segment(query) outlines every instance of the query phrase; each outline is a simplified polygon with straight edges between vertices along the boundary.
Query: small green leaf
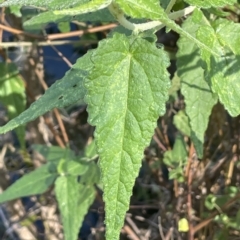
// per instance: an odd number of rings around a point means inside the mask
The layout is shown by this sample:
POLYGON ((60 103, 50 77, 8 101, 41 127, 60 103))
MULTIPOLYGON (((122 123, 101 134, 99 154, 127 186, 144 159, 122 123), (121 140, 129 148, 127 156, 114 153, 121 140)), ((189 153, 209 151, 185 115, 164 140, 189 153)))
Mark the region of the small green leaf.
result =
POLYGON ((78 161, 71 160, 62 158, 59 162, 57 168, 59 174, 64 175, 79 176, 85 173, 88 169, 88 164, 84 164, 78 161))
POLYGON ((174 95, 178 92, 176 91, 180 90, 181 85, 180 83, 180 79, 178 75, 176 73, 172 79, 171 84, 171 88, 169 90, 169 95, 175 96, 174 95))
POLYGON ((97 155, 97 151, 95 141, 93 140, 85 149, 85 156, 88 158, 92 158, 96 156, 97 155))
POLYGON ((68 176, 69 177, 62 176, 57 179, 55 183, 55 191, 58 202, 58 204, 60 211, 63 224, 64 234, 64 240, 77 240, 78 236, 79 229, 82 224, 84 217, 95 198, 95 191, 93 187, 85 186, 78 183, 76 177, 72 177, 68 176))
POLYGON ((75 157, 75 156, 72 150, 68 148, 64 148, 66 149, 57 146, 53 146, 47 147, 49 146, 43 145, 34 144, 30 147, 32 147, 32 149, 38 152, 45 157, 45 159, 49 162, 61 161, 59 160, 63 158, 70 159, 74 159, 75 157))
POLYGON ((44 193, 48 188, 55 180, 58 175, 56 171, 54 170, 54 166, 51 164, 46 164, 31 172, 26 174, 21 178, 18 180, 3 192, 0 196, 0 203, 1 203, 21 197, 44 193))
POLYGON ((81 2, 75 7, 67 9, 53 11, 54 14, 59 15, 57 14, 72 16, 77 14, 81 14, 89 12, 94 12, 107 7, 112 1, 112 0, 86 0, 82 2, 81 2))
POLYGON ((185 112, 181 110, 175 115, 174 116, 173 122, 177 129, 187 136, 189 136, 190 138, 191 132, 191 128, 190 128, 188 116, 187 117, 185 113, 183 113, 185 112))
POLYGON ((98 184, 100 181, 100 171, 99 167, 96 163, 92 162, 89 162, 87 171, 82 175, 80 179, 80 183, 89 185, 98 184))
POLYGON ((186 144, 184 140, 182 135, 178 134, 172 150, 169 150, 164 153, 164 155, 163 162, 168 166, 172 168, 169 173, 170 179, 176 179, 180 182, 184 182, 183 167, 185 166, 188 156, 186 148, 186 144))
POLYGON ((217 197, 215 195, 211 194, 209 194, 205 199, 205 206, 210 210, 214 209, 216 205, 216 203, 217 197))
POLYGON ((21 10, 20 12, 21 7, 17 6, 10 6, 9 9, 10 7, 10 12, 16 16, 17 17, 22 17, 21 10))
POLYGON ((58 28, 62 33, 66 32, 64 33, 69 32, 71 31, 70 23, 68 22, 61 22, 59 23, 58 24, 58 28))
POLYGON ((232 5, 236 3, 236 0, 183 0, 186 2, 190 4, 191 5, 204 8, 217 7, 222 7, 226 5, 232 5))
POLYGON ((61 108, 67 106, 76 102, 79 100, 83 100, 85 94, 85 90, 83 86, 83 80, 88 76, 88 71, 91 67, 92 63, 90 59, 91 52, 88 52, 87 54, 80 58, 77 62, 72 68, 72 69, 68 71, 64 77, 56 82, 46 91, 44 95, 35 102, 26 110, 18 116, 3 127, 0 128, 0 133, 4 133, 15 128, 20 125, 28 122, 40 116, 56 107, 61 108))
MULTIPOLYGON (((25 110, 26 104, 26 99, 25 88, 24 84, 23 79, 20 78, 16 65, 12 63, 0 63, 0 101, 6 108, 8 112, 9 121, 10 120, 16 117, 25 110)), ((16 129, 16 131, 20 144, 21 147, 24 151, 25 147, 25 126, 21 126, 16 129)))
POLYGON ((138 174, 144 149, 149 143, 155 128, 158 117, 165 112, 165 103, 168 98, 168 90, 170 83, 166 67, 170 64, 163 50, 156 48, 155 43, 151 43, 146 40, 132 36, 128 37, 118 34, 114 34, 113 38, 101 41, 97 50, 93 53, 92 58, 95 67, 85 83, 87 90, 87 94, 85 99, 88 104, 89 120, 91 124, 96 126, 95 134, 98 151, 100 158, 100 165, 102 172, 102 178, 104 189, 104 196, 106 212, 106 222, 107 228, 106 239, 118 239, 120 228, 122 227, 125 214, 128 208, 133 185, 138 174), (158 62, 158 65, 150 64, 158 62))

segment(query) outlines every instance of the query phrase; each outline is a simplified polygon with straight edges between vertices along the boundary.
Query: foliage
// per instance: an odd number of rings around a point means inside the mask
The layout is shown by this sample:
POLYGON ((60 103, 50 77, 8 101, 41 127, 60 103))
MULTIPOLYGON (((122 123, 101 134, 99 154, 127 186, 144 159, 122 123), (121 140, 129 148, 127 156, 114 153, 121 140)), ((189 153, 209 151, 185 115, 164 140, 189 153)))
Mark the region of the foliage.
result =
MULTIPOLYGON (((223 7, 236 1, 214 0, 210 1, 188 0, 184 1, 192 6, 170 13, 175 1, 143 0, 101 0, 87 1, 77 0, 72 2, 55 0, 44 1, 36 0, 7 0, 0 6, 35 6, 45 10, 24 23, 27 29, 35 29, 49 22, 67 22, 76 18, 86 21, 118 21, 130 34, 117 29, 105 39, 99 42, 97 49, 90 51, 78 60, 63 78, 51 86, 42 97, 32 104, 26 111, 17 116, 25 101, 14 103, 10 110, 8 97, 15 94, 23 94, 13 90, 6 90, 1 86, 2 102, 8 107, 11 120, 4 126, 0 128, 0 133, 5 133, 42 115, 53 108, 62 108, 80 100, 86 103, 89 116, 88 120, 91 125, 96 126, 95 137, 104 194, 106 217, 106 240, 119 239, 119 234, 124 222, 124 216, 128 209, 133 186, 140 169, 144 149, 150 142, 159 117, 165 114, 165 106, 171 94, 178 92, 178 87, 172 86, 167 69, 170 65, 170 61, 163 47, 156 44, 155 32, 164 27, 171 29, 180 34, 177 57, 177 75, 180 79, 180 89, 186 105, 185 111, 179 111, 174 118, 174 124, 179 131, 172 148, 165 151, 163 161, 170 171, 169 178, 180 183, 185 181, 184 169, 188 159, 189 142, 193 142, 199 159, 204 156, 205 133, 213 107, 219 100, 231 116, 238 116, 240 112, 240 86, 238 78, 239 70, 240 37, 239 24, 230 21, 224 17, 210 14, 209 7, 223 7), (181 26, 173 21, 192 13, 181 26), (141 23, 133 23, 134 19, 140 19, 141 23), (17 107, 21 102, 21 108, 17 107)), ((77 239, 78 230, 88 209, 95 197, 94 184, 99 184, 98 168, 93 160, 78 158, 70 151, 52 147, 43 149, 38 146, 37 148, 47 159, 48 163, 27 174, 6 190, 0 197, 0 202, 5 202, 19 197, 43 193, 53 182, 61 214, 66 240, 77 239)), ((206 207, 212 209, 217 205, 216 200, 209 195, 206 202, 206 207)), ((188 231, 189 227, 186 219, 182 218, 179 228, 188 231)), ((2 66, 8 74, 12 74, 11 66, 2 66)), ((4 84, 12 84, 12 79, 5 79, 4 84)), ((219 222, 224 223, 224 218, 220 218, 219 222)))

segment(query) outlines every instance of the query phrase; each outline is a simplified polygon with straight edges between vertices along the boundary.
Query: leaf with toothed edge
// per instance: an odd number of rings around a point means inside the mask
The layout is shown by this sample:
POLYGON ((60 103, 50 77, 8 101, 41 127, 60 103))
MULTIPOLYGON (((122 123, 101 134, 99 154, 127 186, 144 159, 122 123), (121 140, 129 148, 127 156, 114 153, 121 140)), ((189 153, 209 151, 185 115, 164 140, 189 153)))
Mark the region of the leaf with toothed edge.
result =
POLYGON ((233 29, 239 29, 238 24, 228 24, 228 20, 222 20, 214 22, 214 28, 209 24, 203 27, 199 28, 197 34, 197 38, 201 40, 206 42, 211 48, 217 51, 222 51, 221 57, 213 56, 206 51, 201 48, 201 58, 206 62, 205 66, 205 78, 207 79, 211 86, 212 91, 218 95, 220 101, 224 106, 231 116, 235 117, 240 114, 240 85, 239 78, 240 52, 240 48, 238 44, 240 35, 238 31, 236 33, 238 37, 231 38, 231 33, 230 36, 223 36, 228 35, 225 31, 229 32, 233 29))
MULTIPOLYGON (((207 128, 210 114, 211 114, 212 107, 216 104, 217 100, 217 96, 213 94, 209 85, 204 77, 204 70, 202 67, 202 63, 199 50, 196 44, 188 39, 181 36, 178 42, 179 50, 177 54, 177 66, 178 75, 181 80, 181 91, 184 97, 186 105, 186 114, 188 115, 192 132, 191 134, 191 138, 193 141, 198 155, 201 159, 203 153, 204 134, 207 128)), ((196 33, 199 28, 204 26, 205 23, 202 18, 202 14, 200 10, 195 10, 192 16, 187 19, 183 24, 183 28, 195 37, 196 33)))
POLYGON ((96 127, 95 135, 97 148, 100 158, 100 166, 102 173, 102 179, 104 190, 104 197, 106 213, 106 224, 107 228, 106 239, 118 239, 120 230, 123 224, 125 214, 128 209, 132 188, 139 171, 144 148, 149 144, 155 128, 158 117, 165 112, 165 103, 168 99, 168 90, 170 86, 169 75, 166 69, 169 65, 169 60, 163 50, 156 47, 155 43, 151 43, 139 37, 132 36, 128 37, 115 33, 112 38, 101 41, 97 50, 94 51, 91 59, 94 64, 94 68, 85 83, 87 94, 85 100, 88 104, 89 122, 96 127))

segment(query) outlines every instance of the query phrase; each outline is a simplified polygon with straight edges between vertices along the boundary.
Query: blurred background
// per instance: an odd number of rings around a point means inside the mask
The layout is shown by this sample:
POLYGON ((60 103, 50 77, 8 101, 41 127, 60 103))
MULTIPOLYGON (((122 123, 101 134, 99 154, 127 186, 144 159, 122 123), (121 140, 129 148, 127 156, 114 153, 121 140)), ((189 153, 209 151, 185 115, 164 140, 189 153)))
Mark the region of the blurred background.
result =
MULTIPOLYGON (((126 215, 125 223, 121 233, 121 239, 146 240, 189 239, 189 228, 195 235, 195 239, 240 239, 240 196, 239 192, 240 170, 239 158, 240 146, 240 117, 231 118, 220 103, 213 108, 205 138, 204 157, 199 159, 187 134, 189 128, 187 118, 184 112, 185 106, 184 99, 180 91, 180 80, 176 73, 176 58, 178 34, 171 31, 166 34, 164 29, 156 33, 158 46, 163 46, 168 53, 172 63, 168 70, 172 80, 172 86, 170 90, 165 115, 160 117, 150 145, 145 149, 141 168, 133 190, 130 207, 126 215), (187 221, 191 215, 191 226, 187 221)), ((0 124, 2 125, 19 114, 44 93, 54 82, 62 78, 75 62, 89 50, 97 47, 99 42, 115 29, 116 23, 106 14, 106 22, 95 21, 91 22, 81 21, 77 17, 49 24, 37 25, 23 25, 28 19, 38 14, 40 10, 27 7, 21 8, 13 7, 0 9, 0 124)), ((94 128, 88 124, 86 106, 83 102, 78 102, 70 106, 47 113, 19 129, 0 136, 0 187, 2 191, 24 175, 40 166, 47 160, 32 146, 41 145, 50 149, 54 146, 65 149, 68 145, 77 156, 86 156, 86 148, 92 157, 97 154, 94 148, 94 128)), ((47 192, 41 195, 23 198, 0 205, 0 240, 64 239, 62 225, 53 189, 51 187, 47 192)), ((96 186, 96 197, 86 216, 82 226, 79 230, 79 239, 85 240, 96 239, 104 239, 104 206, 101 187, 96 186)), ((222 9, 218 14, 224 14, 234 22, 239 22, 240 6, 222 9)), ((176 8, 184 7, 183 2, 179 0, 176 8)))

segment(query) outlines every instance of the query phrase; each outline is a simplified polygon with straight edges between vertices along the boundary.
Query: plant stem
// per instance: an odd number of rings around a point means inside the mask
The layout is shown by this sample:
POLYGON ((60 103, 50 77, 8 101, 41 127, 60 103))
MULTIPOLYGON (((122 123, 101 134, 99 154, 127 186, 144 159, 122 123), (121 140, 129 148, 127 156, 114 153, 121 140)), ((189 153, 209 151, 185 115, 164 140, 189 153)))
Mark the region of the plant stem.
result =
POLYGON ((176 1, 177 0, 170 0, 170 2, 167 7, 165 11, 167 15, 168 14, 169 14, 174 5, 176 1))
MULTIPOLYGON (((152 21, 144 23, 139 24, 135 24, 129 21, 125 18, 124 13, 118 6, 117 4, 113 3, 112 3, 108 6, 109 10, 119 23, 126 28, 133 31, 138 32, 142 32, 151 29, 156 29, 158 30, 164 27, 166 25, 159 21, 152 21)), ((195 7, 191 6, 182 10, 172 13, 171 12, 168 16, 171 20, 175 20, 179 18, 187 15, 194 11, 195 7)))

